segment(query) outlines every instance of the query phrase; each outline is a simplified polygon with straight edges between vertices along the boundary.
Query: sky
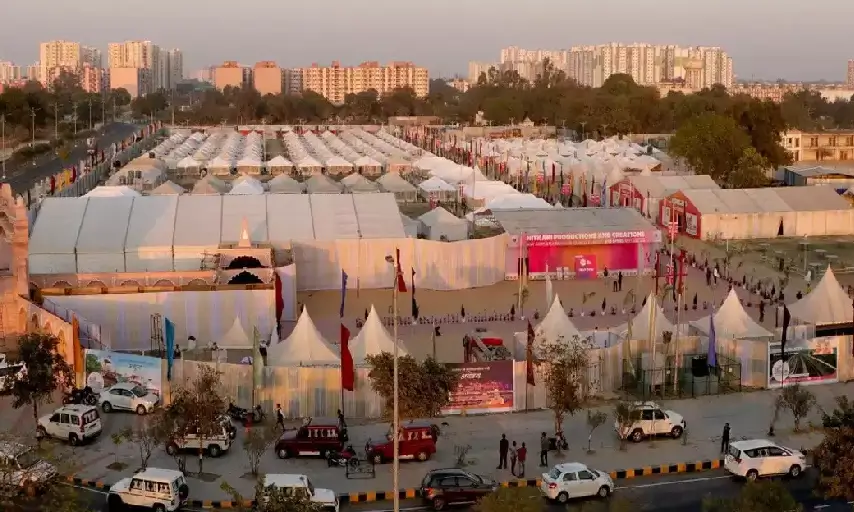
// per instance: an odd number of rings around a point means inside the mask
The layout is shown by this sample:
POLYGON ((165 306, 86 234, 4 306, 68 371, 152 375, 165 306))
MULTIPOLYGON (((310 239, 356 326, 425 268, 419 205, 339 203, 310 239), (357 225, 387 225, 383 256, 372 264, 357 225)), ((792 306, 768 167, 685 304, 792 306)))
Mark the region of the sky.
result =
POLYGON ((692 46, 721 46, 733 57, 735 74, 741 79, 844 80, 848 59, 854 59, 854 34, 849 25, 854 16, 854 0, 587 0, 449 0, 413 1, 375 0, 278 1, 272 0, 145 0, 125 3, 112 0, 1 0, 4 21, 0 36, 0 59, 27 65, 38 59, 38 42, 56 39, 75 41, 106 50, 107 43, 128 40, 150 40, 164 48, 180 48, 184 53, 185 73, 230 59, 249 65, 261 60, 274 60, 282 67, 297 67, 340 60, 342 65, 355 65, 363 61, 405 60, 427 67, 431 77, 466 75, 468 60, 497 61, 501 48, 513 45, 528 49, 559 49, 577 45, 638 42, 692 46))

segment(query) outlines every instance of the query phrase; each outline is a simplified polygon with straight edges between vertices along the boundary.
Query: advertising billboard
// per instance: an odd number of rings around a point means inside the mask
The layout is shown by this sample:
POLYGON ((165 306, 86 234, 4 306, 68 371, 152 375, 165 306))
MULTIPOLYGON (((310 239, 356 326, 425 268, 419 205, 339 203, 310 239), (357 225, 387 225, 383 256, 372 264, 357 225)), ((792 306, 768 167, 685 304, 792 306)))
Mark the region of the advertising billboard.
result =
POLYGON ((459 381, 456 389, 450 393, 450 404, 441 410, 443 414, 460 414, 464 411, 468 414, 475 414, 513 411, 514 405, 514 361, 500 361, 469 363, 450 363, 446 365, 459 375, 459 381))
POLYGON ((162 360, 158 358, 125 353, 90 349, 85 349, 85 372, 86 384, 96 392, 100 392, 104 389, 118 383, 133 382, 160 396, 162 392, 162 375, 161 370, 162 360))
POLYGON ((779 341, 769 343, 768 348, 768 388, 778 388, 786 385, 799 384, 816 384, 833 383, 838 381, 838 355, 839 347, 843 346, 841 337, 834 336, 805 339, 799 339, 788 341, 783 352, 779 341))

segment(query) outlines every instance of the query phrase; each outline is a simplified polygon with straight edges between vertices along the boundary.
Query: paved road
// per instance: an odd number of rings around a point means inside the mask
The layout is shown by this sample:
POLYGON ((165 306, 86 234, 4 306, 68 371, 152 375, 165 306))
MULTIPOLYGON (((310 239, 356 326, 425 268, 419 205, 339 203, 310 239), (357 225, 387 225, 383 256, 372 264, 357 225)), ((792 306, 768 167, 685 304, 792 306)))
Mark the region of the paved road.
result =
MULTIPOLYGON (((49 152, 36 158, 34 166, 31 162, 22 163, 13 168, 7 164, 7 178, 4 182, 9 183, 15 193, 23 193, 32 187, 36 182, 61 171, 62 163, 54 152, 49 152)), ((117 123, 107 124, 104 129, 99 131, 97 136, 99 149, 104 149, 113 143, 121 141, 140 128, 131 124, 117 123)), ((75 164, 86 158, 87 154, 86 140, 76 140, 76 144, 70 152, 69 161, 75 164)))

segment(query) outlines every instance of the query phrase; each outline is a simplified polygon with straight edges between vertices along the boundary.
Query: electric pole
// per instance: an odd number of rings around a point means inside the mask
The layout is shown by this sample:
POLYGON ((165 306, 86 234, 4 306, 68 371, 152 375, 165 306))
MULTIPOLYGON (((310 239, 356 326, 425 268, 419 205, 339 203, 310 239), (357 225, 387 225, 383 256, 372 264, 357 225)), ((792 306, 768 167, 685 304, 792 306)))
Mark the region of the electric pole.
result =
POLYGON ((93 130, 92 106, 92 101, 91 96, 88 100, 89 112, 89 131, 93 130))
POLYGON ((59 140, 58 125, 59 125, 58 116, 58 103, 54 103, 54 122, 55 134, 54 132, 55 139, 58 143, 59 140))
POLYGON ((174 129, 175 123, 175 115, 174 94, 174 88, 170 93, 171 118, 171 124, 174 129))
POLYGON ((31 118, 32 138, 31 147, 34 148, 35 146, 35 127, 36 109, 32 107, 31 108, 31 118))
POLYGON ((73 118, 74 116, 74 134, 77 135, 78 131, 78 103, 75 101, 73 105, 74 107, 73 118))

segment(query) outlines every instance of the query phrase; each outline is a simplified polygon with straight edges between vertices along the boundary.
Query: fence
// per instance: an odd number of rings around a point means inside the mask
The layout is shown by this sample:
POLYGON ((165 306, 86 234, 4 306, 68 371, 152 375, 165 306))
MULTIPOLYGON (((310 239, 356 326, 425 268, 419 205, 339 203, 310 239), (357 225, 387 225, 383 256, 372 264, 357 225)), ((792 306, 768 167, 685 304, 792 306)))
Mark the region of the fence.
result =
POLYGON ((741 364, 723 355, 717 355, 717 365, 710 369, 706 354, 687 354, 679 356, 679 365, 673 365, 674 358, 670 357, 663 367, 642 369, 640 358, 624 360, 623 389, 643 400, 656 397, 665 398, 679 398, 721 394, 741 391, 741 364))

